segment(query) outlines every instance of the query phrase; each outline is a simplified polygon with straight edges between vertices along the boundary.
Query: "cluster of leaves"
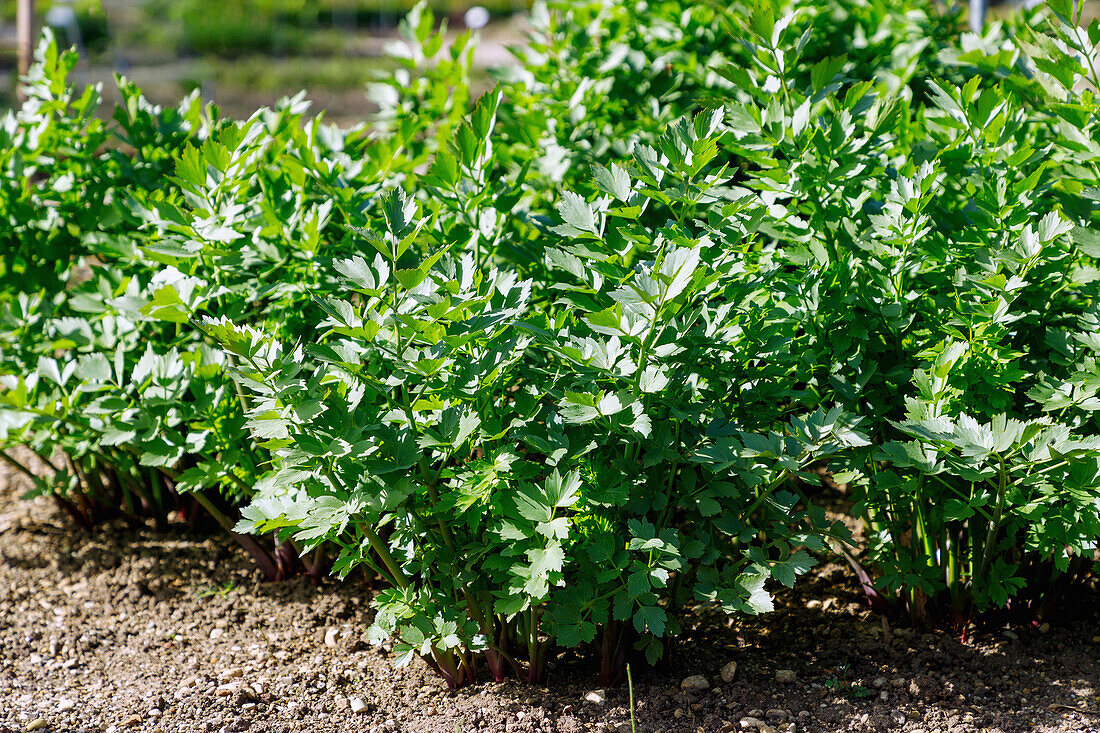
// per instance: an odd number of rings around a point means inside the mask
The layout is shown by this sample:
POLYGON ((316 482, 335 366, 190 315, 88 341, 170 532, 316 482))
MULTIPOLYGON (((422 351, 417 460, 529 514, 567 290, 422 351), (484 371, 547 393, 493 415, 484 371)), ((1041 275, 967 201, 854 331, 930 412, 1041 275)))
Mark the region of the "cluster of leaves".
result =
POLYGON ((590 644, 599 650, 605 684, 617 679, 631 653, 659 660, 689 604, 710 604, 732 614, 767 612, 775 586, 792 586, 822 550, 854 540, 813 501, 823 473, 849 488, 866 529, 870 594, 931 623, 967 622, 974 612, 1014 605, 1038 616, 1094 562, 1100 528, 1096 286, 1098 145, 1094 24, 1086 33, 1061 5, 979 35, 956 35, 958 18, 923 2, 666 3, 567 3, 534 9, 530 42, 494 91, 472 98, 469 35, 449 47, 422 6, 406 20, 400 72, 371 91, 382 107, 376 126, 342 131, 308 119, 300 97, 236 123, 188 98, 177 110, 154 108, 125 80, 114 127, 96 121, 94 91, 74 99, 63 78, 75 60, 47 38, 28 86, 32 101, 3 121, 1 213, 14 232, 0 283, 2 440, 29 445, 57 470, 38 484, 88 523, 96 511, 164 514, 193 502, 230 529, 272 578, 286 575, 301 556, 311 573, 369 570, 385 580, 370 637, 395 640, 401 662, 421 654, 456 688, 489 673, 538 681, 559 650, 590 644))

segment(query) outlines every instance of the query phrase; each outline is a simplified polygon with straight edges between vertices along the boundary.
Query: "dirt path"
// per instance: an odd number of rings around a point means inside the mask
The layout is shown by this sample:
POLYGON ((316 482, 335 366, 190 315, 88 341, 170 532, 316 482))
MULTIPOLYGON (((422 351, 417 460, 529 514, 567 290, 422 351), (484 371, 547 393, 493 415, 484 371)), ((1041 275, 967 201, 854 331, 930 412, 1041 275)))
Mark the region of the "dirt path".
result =
MULTIPOLYGON (((247 559, 226 541, 114 524, 90 536, 77 531, 45 501, 18 502, 19 477, 0 477, 0 731, 199 731, 207 733, 238 731, 531 732, 630 731, 627 690, 594 691, 592 660, 564 658, 551 669, 550 688, 487 684, 450 694, 421 662, 394 671, 389 654, 362 641, 369 618, 369 590, 360 584, 258 584, 247 559)), ((935 733, 974 731, 1100 731, 1100 645, 1097 597, 1079 599, 1080 616, 1048 630, 1016 630, 963 645, 953 638, 890 628, 864 608, 846 569, 827 565, 768 617, 730 622, 722 617, 699 614, 669 665, 658 671, 635 669, 638 732, 901 731, 935 733), (683 692, 680 683, 691 675, 704 675, 707 690, 683 692), (732 682, 723 682, 719 671, 730 662, 738 662, 732 682), (793 681, 776 681, 781 670, 793 671, 793 681)))

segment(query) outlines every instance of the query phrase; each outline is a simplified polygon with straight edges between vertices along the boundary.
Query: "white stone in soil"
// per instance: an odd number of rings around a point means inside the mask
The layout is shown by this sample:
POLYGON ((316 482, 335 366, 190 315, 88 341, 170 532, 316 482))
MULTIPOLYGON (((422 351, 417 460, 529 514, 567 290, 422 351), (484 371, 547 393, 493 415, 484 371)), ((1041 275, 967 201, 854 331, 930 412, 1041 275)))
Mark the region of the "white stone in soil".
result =
POLYGON ((367 712, 368 708, 367 704, 363 699, 356 697, 350 699, 350 707, 353 714, 362 714, 367 712))
POLYGON ((219 682, 224 684, 231 680, 242 677, 244 673, 242 669, 238 668, 229 668, 231 669, 225 670, 218 675, 219 682))
POLYGON ((326 647, 336 647, 339 630, 335 627, 331 627, 325 632, 324 643, 326 647))
POLYGON ((606 691, 602 689, 597 689, 587 692, 583 700, 589 703, 601 705, 606 704, 606 691))

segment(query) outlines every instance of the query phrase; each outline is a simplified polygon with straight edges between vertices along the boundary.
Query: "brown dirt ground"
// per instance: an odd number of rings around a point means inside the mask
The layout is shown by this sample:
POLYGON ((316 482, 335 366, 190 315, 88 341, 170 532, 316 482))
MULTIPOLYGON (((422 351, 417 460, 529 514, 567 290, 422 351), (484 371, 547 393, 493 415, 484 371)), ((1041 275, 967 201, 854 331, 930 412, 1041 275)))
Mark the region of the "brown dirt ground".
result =
MULTIPOLYGON (((565 657, 551 668, 549 687, 485 683, 453 694, 420 662, 395 671, 390 653, 364 644, 371 592, 362 584, 259 583, 248 558, 225 538, 195 536, 178 527, 162 533, 121 523, 109 524, 90 535, 77 530, 46 501, 18 502, 22 478, 0 473, 0 733, 31 730, 99 732, 368 731, 398 733, 630 731, 627 689, 609 689, 604 705, 584 701, 596 677, 591 659, 565 657), (364 712, 352 712, 351 699, 367 704, 364 712)), ((1083 598, 1048 631, 1017 629, 977 636, 965 645, 953 637, 893 628, 865 608, 849 570, 829 563, 781 599, 776 613, 753 619, 729 619, 699 610, 691 620, 670 662, 658 670, 635 669, 636 720, 639 733, 709 733, 733 731, 901 731, 917 733, 1100 731, 1100 604, 1095 593, 1083 598), (712 685, 706 692, 681 692, 682 678, 704 674, 712 685), (718 671, 731 660, 739 663, 734 681, 722 683, 718 671), (776 682, 779 669, 794 670, 795 682, 776 682), (763 727, 741 720, 748 717, 767 720, 763 727)))

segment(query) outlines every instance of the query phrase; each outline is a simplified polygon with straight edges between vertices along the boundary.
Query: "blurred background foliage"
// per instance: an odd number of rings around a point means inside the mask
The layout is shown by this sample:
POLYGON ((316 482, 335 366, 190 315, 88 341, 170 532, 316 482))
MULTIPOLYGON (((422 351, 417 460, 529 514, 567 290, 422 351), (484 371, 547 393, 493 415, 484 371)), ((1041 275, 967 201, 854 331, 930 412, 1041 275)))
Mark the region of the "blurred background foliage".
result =
MULTIPOLYGON (((140 84, 155 102, 166 103, 195 88, 220 103, 229 115, 245 116, 303 88, 336 122, 358 122, 374 108, 364 92, 367 83, 392 70, 392 61, 385 56, 385 47, 395 36, 397 25, 413 5, 413 0, 36 0, 37 23, 48 25, 58 17, 75 16, 75 24, 54 26, 60 41, 78 45, 83 60, 73 77, 80 83, 109 82, 114 72, 122 72, 140 84)), ((454 30, 465 29, 465 13, 476 4, 488 11, 489 25, 483 30, 487 54, 482 67, 509 61, 504 47, 520 40, 515 16, 528 8, 528 0, 430 0, 429 7, 454 30)), ((0 13, 0 107, 11 105, 15 84, 15 2, 1 2, 0 13)))
MULTIPOLYGON (((386 55, 386 46, 395 39, 397 24, 411 8, 414 0, 35 0, 40 25, 63 8, 76 23, 54 29, 62 43, 78 45, 82 61, 72 78, 77 84, 103 82, 110 103, 115 72, 121 72, 138 84, 153 102, 165 105, 198 88, 206 98, 217 102, 229 116, 244 117, 304 88, 316 111, 324 109, 328 119, 342 125, 364 121, 376 108, 365 91, 369 83, 393 72, 394 61, 386 55)), ((488 20, 474 61, 476 89, 491 86, 487 69, 512 64, 508 47, 522 42, 522 18, 531 0, 430 0, 429 6, 452 30, 464 29, 466 12, 475 5, 487 10, 488 20)), ((0 108, 12 105, 15 87, 15 0, 0 0, 0 108)), ((1013 12, 1013 5, 995 2, 991 10, 992 19, 1013 12)), ((1098 14, 1100 0, 1085 0, 1085 22, 1098 14)), ((854 50, 833 48, 824 53, 836 55, 854 50)))

